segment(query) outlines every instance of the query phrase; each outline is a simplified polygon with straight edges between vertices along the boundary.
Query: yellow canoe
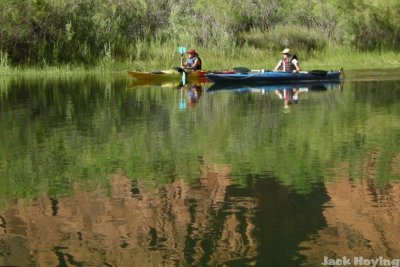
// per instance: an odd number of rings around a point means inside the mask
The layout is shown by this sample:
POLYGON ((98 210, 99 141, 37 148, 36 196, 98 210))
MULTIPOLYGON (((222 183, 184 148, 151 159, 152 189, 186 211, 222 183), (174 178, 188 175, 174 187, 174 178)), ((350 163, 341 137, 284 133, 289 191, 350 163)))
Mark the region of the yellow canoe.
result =
MULTIPOLYGON (((164 70, 160 71, 147 72, 135 71, 128 71, 128 74, 137 80, 159 81, 173 80, 177 80, 182 78, 182 73, 177 70, 164 70)), ((189 80, 194 80, 205 79, 205 71, 186 71, 186 79, 189 80)))

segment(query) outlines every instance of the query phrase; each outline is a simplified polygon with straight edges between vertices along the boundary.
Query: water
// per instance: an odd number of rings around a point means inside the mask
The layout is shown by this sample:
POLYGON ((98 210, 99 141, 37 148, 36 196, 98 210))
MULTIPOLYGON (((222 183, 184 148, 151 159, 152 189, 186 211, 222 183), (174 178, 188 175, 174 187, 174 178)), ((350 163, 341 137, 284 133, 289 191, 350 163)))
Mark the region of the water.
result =
POLYGON ((400 106, 400 70, 370 71, 346 72, 346 81, 334 84, 302 84, 286 90, 272 86, 256 87, 217 88, 208 84, 182 87, 178 84, 150 85, 133 84, 128 75, 40 77, 1 77, 0 86, 0 265, 29 266, 321 266, 325 258, 359 257, 395 260, 400 258, 400 106))

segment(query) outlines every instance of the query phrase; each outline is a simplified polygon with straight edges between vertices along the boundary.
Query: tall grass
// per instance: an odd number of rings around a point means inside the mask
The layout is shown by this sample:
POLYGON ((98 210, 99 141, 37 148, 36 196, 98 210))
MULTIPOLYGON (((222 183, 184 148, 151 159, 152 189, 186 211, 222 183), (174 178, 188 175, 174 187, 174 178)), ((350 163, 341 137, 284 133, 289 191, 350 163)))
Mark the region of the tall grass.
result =
MULTIPOLYGON (((225 49, 206 48, 189 46, 185 44, 178 44, 172 42, 158 46, 154 44, 147 46, 147 57, 137 59, 133 57, 125 60, 119 61, 117 60, 112 64, 103 67, 108 70, 123 71, 128 69, 147 70, 168 69, 174 66, 179 66, 180 62, 180 56, 177 50, 178 46, 185 46, 188 48, 194 48, 198 51, 203 63, 203 69, 207 70, 228 69, 239 66, 244 66, 253 69, 265 68, 266 69, 273 69, 281 57, 280 51, 286 46, 280 48, 272 49, 268 47, 257 47, 246 44, 240 47, 236 46, 225 49)), ((316 49, 311 52, 298 49, 295 47, 290 46, 294 53, 298 56, 302 69, 339 69, 342 67, 348 69, 396 68, 400 66, 400 54, 392 51, 361 51, 351 47, 337 46, 329 43, 322 49, 316 49)))
MULTIPOLYGON (((21 66, 10 66, 6 53, 0 53, 0 73, 5 74, 60 74, 124 72, 127 70, 135 70, 146 71, 168 69, 180 65, 180 55, 176 49, 180 46, 184 46, 187 48, 194 48, 198 51, 203 63, 203 69, 210 70, 230 69, 234 67, 243 66, 253 69, 273 69, 281 56, 280 52, 284 47, 273 49, 269 47, 258 47, 245 43, 241 47, 235 46, 225 49, 207 48, 192 46, 185 44, 178 44, 172 41, 164 44, 155 42, 145 43, 137 43, 132 51, 137 51, 125 59, 117 59, 112 56, 98 60, 97 64, 90 66, 86 66, 82 64, 59 64, 55 65, 43 64, 40 66, 29 67, 21 66)), ((400 66, 400 54, 390 51, 373 51, 367 52, 352 48, 328 44, 324 49, 309 51, 300 50, 295 47, 290 47, 298 57, 303 70, 316 69, 350 69, 395 68, 400 66)))
POLYGON ((362 69, 385 68, 396 68, 400 67, 400 54, 392 51, 361 51, 357 49, 337 46, 329 46, 328 48, 321 51, 317 51, 314 56, 303 61, 303 67, 308 68, 323 68, 328 69, 342 67, 346 69, 362 69))
POLYGON ((0 74, 3 73, 7 73, 10 69, 10 64, 8 56, 9 55, 1 50, 0 51, 0 74))

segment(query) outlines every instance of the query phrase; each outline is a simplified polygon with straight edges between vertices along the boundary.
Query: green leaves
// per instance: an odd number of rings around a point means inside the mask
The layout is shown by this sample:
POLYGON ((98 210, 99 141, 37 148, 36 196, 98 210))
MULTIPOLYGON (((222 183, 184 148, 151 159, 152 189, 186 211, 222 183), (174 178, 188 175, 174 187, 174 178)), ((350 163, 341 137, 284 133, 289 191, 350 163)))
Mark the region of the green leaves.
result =
POLYGON ((145 47, 150 43, 156 41, 161 46, 165 43, 183 44, 189 47, 201 47, 225 53, 241 46, 249 46, 274 51, 288 45, 305 52, 324 49, 326 43, 348 46, 367 50, 374 49, 390 49, 397 50, 400 44, 400 4, 395 0, 366 2, 361 0, 351 1, 325 1, 295 0, 281 1, 243 0, 239 1, 229 0, 214 1, 208 0, 193 1, 189 0, 174 1, 170 0, 112 0, 108 1, 92 0, 69 1, 65 0, 50 1, 36 0, 10 0, 0 2, 1 17, 0 18, 0 49, 8 54, 9 62, 15 65, 37 65, 43 62, 52 65, 73 63, 91 65, 101 62, 105 56, 105 47, 107 47, 107 58, 118 59, 125 59, 137 54, 137 42, 143 42, 145 47))

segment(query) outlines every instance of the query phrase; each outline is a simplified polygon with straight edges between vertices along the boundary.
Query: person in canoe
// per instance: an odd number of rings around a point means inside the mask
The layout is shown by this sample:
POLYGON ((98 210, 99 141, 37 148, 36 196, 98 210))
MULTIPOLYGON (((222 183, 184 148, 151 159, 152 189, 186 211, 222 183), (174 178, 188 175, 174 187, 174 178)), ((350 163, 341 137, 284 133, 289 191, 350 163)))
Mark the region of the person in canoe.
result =
POLYGON ((193 49, 190 49, 187 51, 188 57, 185 63, 185 61, 183 55, 181 57, 181 67, 187 70, 194 70, 192 71, 201 70, 202 68, 202 62, 197 52, 193 49))
POLYGON ((282 55, 282 59, 279 61, 274 70, 278 70, 286 72, 297 72, 301 70, 298 59, 297 59, 296 55, 292 55, 290 50, 289 48, 285 48, 281 53, 282 55))

